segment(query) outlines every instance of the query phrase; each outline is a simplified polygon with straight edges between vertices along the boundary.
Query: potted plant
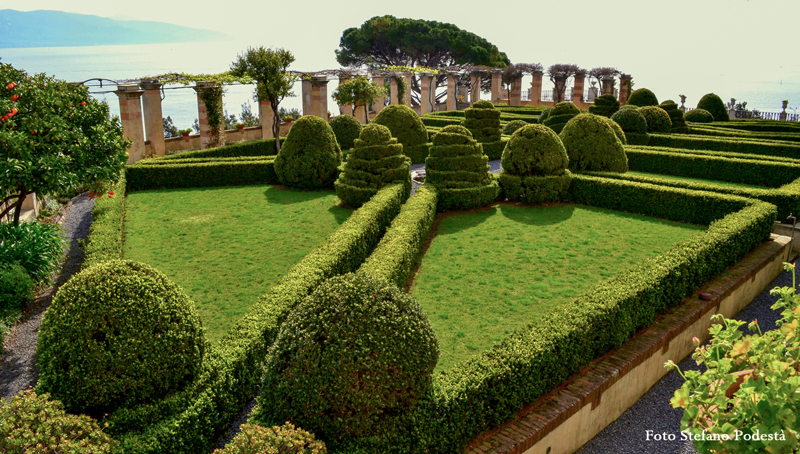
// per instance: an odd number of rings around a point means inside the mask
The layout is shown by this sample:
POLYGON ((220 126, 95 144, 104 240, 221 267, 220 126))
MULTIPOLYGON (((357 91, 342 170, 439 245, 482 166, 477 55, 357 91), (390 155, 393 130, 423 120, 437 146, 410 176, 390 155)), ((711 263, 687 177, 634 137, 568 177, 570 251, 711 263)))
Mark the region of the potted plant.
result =
POLYGON ((189 140, 188 138, 190 134, 193 131, 190 129, 181 129, 177 132, 179 132, 183 138, 184 141, 188 141, 189 140))
POLYGON ((243 130, 245 126, 243 123, 236 123, 234 125, 239 132, 241 133, 243 130))
POLYGON ((283 120, 284 120, 285 123, 290 124, 292 123, 293 119, 293 117, 291 116, 285 116, 283 120))

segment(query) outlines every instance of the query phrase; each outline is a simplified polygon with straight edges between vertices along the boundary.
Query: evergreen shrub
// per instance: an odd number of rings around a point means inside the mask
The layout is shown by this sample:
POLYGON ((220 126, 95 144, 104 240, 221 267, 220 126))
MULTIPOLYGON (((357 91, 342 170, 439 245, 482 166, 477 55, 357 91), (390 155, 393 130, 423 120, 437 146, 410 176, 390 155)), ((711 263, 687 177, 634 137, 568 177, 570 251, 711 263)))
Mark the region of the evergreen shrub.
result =
POLYGON ((275 172, 282 185, 292 188, 303 189, 317 189, 330 186, 337 177, 337 168, 342 160, 342 153, 333 131, 328 122, 319 117, 312 115, 306 115, 297 120, 292 126, 287 137, 274 161, 275 172))
POLYGON ((511 135, 517 130, 529 124, 529 123, 523 120, 514 120, 507 123, 502 132, 506 135, 511 135))
POLYGON ((567 169, 569 161, 566 150, 559 137, 553 130, 545 126, 536 124, 526 126, 516 131, 508 142, 502 156, 502 171, 499 177, 500 183, 507 198, 532 204, 559 201, 566 197, 572 176, 567 169))
POLYGON ((392 104, 383 108, 376 116, 372 122, 388 127, 393 137, 397 139, 399 143, 403 145, 404 149, 423 144, 428 143, 428 133, 422 121, 415 111, 409 107, 404 105, 396 105, 392 104))
POLYGON ((564 126, 568 121, 581 113, 579 109, 571 102, 560 102, 553 107, 543 124, 554 130, 557 134, 561 132, 564 126))
POLYGON ((14 263, 0 265, 0 315, 12 310, 16 310, 22 307, 23 305, 32 300, 35 294, 35 282, 29 275, 23 266, 16 262, 14 263))
POLYGON ((240 432, 222 449, 215 450, 212 454, 327 454, 325 443, 316 439, 314 435, 287 422, 283 425, 267 428, 252 424, 245 424, 240 427, 240 432))
POLYGON ((619 101, 611 94, 605 94, 595 98, 594 105, 589 107, 589 113, 609 117, 619 110, 620 106, 619 101))
POLYGON ((482 100, 476 102, 470 107, 464 110, 464 114, 465 118, 462 124, 471 132, 473 138, 479 143, 495 142, 500 140, 501 135, 500 120, 501 112, 495 108, 491 102, 482 100))
POLYGON ((622 108, 611 116, 611 120, 615 121, 625 133, 627 145, 647 145, 650 137, 647 133, 647 121, 638 108, 622 108))
POLYGON ((697 109, 703 109, 711 113, 714 118, 714 121, 729 121, 730 118, 726 106, 720 97, 713 93, 708 93, 700 99, 697 105, 697 109))
POLYGON ((625 133, 622 129, 619 124, 607 117, 602 117, 606 119, 606 123, 611 127, 617 137, 623 145, 627 145, 627 141, 625 133))
POLYGON ((672 126, 670 133, 688 133, 689 129, 684 119, 684 115, 683 111, 679 109, 677 103, 671 100, 666 100, 658 106, 666 111, 670 118, 672 126))
POLYGON ((538 118, 538 123, 543 124, 544 124, 544 122, 549 116, 552 109, 552 107, 548 107, 543 110, 538 118))
POLYGON ((617 137, 613 130, 603 118, 592 114, 582 114, 569 121, 565 126, 560 136, 569 158, 569 169, 577 171, 589 170, 600 171, 607 171, 625 173, 628 169, 628 162, 623 145, 617 137))
POLYGON ((712 123, 714 120, 714 116, 708 111, 704 109, 697 108, 689 111, 684 115, 685 120, 698 123, 712 123))
POLYGON ((21 264, 37 284, 43 285, 49 283, 53 272, 57 269, 60 259, 64 253, 63 248, 66 242, 63 237, 63 231, 61 227, 55 224, 34 222, 15 225, 11 222, 0 222, 0 266, 16 263, 21 264))
POLYGON ((646 119, 647 125, 647 132, 665 133, 669 133, 672 127, 672 123, 668 113, 665 110, 658 106, 645 106, 638 110, 646 119))
POLYGON ((333 131, 337 141, 343 151, 353 148, 353 141, 360 136, 358 135, 361 133, 362 127, 361 123, 353 116, 349 115, 340 115, 331 119, 329 123, 333 131))
POLYGON ((640 107, 651 106, 658 106, 659 104, 656 96, 653 92, 648 89, 644 88, 640 88, 632 92, 628 100, 627 104, 635 105, 640 107))

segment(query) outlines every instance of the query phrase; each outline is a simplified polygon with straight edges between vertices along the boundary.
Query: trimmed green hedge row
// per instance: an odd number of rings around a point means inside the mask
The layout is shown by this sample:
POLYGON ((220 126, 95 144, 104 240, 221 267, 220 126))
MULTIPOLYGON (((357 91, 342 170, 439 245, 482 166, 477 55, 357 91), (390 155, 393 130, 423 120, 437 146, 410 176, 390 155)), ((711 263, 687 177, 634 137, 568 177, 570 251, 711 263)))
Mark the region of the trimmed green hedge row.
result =
POLYGON ((403 184, 384 187, 368 202, 355 212, 315 250, 294 266, 278 284, 272 287, 204 358, 202 372, 189 389, 155 404, 119 410, 105 419, 111 426, 106 430, 120 440, 123 451, 127 453, 179 453, 192 454, 209 451, 217 437, 227 428, 248 400, 254 397, 260 388, 262 371, 261 365, 283 321, 290 311, 320 283, 333 276, 355 271, 379 241, 386 229, 401 209, 405 192, 403 184))
POLYGON ((731 120, 724 123, 715 123, 710 126, 714 127, 761 132, 800 132, 800 122, 796 122, 773 120, 731 120))
POLYGON ((115 194, 113 198, 103 197, 97 199, 91 213, 92 219, 87 240, 82 248, 84 253, 82 269, 107 260, 122 259, 122 242, 126 201, 125 195, 126 189, 126 173, 122 172, 121 180, 111 188, 115 194))
POLYGON ((183 161, 173 164, 156 165, 148 164, 138 164, 126 167, 127 185, 128 190, 198 187, 227 186, 259 184, 280 184, 274 169, 274 157, 267 157, 260 159, 242 158, 222 161, 216 160, 209 162, 191 163, 183 161))
POLYGON ((689 133, 696 135, 702 135, 735 138, 740 138, 762 140, 769 140, 795 142, 800 142, 800 130, 797 132, 756 132, 731 128, 716 127, 710 124, 696 123, 691 123, 689 133))
POLYGON ((800 144, 794 144, 786 142, 761 140, 755 140, 739 138, 733 139, 725 139, 712 137, 683 134, 679 135, 673 134, 655 134, 650 135, 649 145, 678 148, 745 153, 753 155, 762 155, 786 157, 800 159, 800 144))
POLYGON ((275 147, 275 138, 271 139, 263 139, 238 142, 228 145, 208 149, 184 151, 161 157, 155 159, 158 160, 185 159, 220 157, 260 156, 273 156, 277 154, 275 147))

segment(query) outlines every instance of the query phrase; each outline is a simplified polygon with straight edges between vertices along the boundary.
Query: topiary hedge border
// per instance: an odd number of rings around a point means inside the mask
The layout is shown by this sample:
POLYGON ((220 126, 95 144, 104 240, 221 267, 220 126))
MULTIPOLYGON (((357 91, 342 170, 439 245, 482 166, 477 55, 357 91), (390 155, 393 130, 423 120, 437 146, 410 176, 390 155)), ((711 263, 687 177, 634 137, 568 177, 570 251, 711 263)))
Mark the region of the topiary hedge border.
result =
POLYGON ((108 260, 122 259, 122 243, 124 228, 124 219, 126 204, 126 175, 123 170, 120 180, 111 190, 115 193, 113 198, 101 197, 97 199, 91 213, 92 219, 87 240, 82 247, 84 253, 83 268, 108 260))
POLYGON ((152 189, 182 188, 263 184, 280 184, 274 169, 275 156, 256 158, 252 157, 222 158, 215 158, 208 161, 204 159, 149 162, 149 160, 126 167, 127 181, 127 188, 130 191, 152 189))
POLYGON ((774 156, 800 159, 800 144, 788 143, 784 141, 774 141, 763 139, 753 139, 735 138, 727 139, 710 136, 702 136, 686 134, 664 134, 652 133, 647 145, 675 148, 681 148, 695 150, 701 150, 742 153, 744 154, 774 156))

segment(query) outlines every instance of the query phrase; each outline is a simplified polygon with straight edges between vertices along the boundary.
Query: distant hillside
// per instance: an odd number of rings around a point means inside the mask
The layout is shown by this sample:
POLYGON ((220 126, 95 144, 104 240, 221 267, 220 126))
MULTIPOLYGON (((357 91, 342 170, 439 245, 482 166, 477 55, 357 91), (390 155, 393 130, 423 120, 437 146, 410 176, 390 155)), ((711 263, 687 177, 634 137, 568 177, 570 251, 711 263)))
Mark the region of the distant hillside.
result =
POLYGON ((214 31, 190 28, 161 22, 141 21, 121 21, 97 16, 42 10, 27 12, 6 9, 0 11, 0 48, 79 46, 137 44, 212 41, 231 39, 229 35, 214 31))

